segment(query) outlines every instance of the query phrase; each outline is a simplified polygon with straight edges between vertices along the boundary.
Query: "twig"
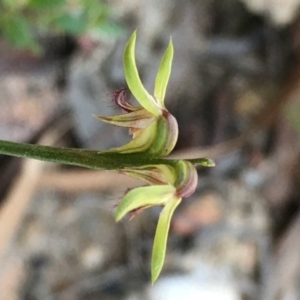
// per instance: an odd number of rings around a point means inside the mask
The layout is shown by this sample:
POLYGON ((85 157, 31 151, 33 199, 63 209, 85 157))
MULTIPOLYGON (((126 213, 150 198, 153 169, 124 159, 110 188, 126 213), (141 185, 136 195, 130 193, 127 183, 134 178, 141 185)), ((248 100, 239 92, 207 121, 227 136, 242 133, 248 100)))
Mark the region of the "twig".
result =
MULTIPOLYGON (((23 165, 22 170, 19 176, 8 194, 0 211, 0 265, 3 266, 3 264, 6 260, 6 254, 25 214, 32 198, 32 195, 36 189, 39 181, 39 178, 42 172, 45 162, 33 160, 26 160, 23 165)), ((39 142, 40 144, 53 145, 70 127, 70 123, 63 120, 58 123, 54 129, 52 128, 42 136, 39 142)), ((0 274, 0 282, 1 280, 1 272, 0 274)))
POLYGON ((81 170, 56 170, 58 169, 46 172, 42 174, 39 180, 39 187, 43 189, 53 189, 69 193, 76 193, 86 191, 100 191, 114 189, 118 188, 122 189, 134 187, 140 185, 140 181, 129 177, 124 175, 118 174, 114 172, 105 171, 81 170))

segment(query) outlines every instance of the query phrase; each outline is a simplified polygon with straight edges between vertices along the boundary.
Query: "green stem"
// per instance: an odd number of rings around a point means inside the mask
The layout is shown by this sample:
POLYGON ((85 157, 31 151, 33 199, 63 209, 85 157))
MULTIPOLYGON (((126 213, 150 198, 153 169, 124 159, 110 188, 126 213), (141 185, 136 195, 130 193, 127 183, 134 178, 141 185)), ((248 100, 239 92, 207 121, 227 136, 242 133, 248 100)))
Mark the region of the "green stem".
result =
MULTIPOLYGON (((2 140, 0 140, 0 154, 18 157, 34 159, 57 163, 77 166, 94 169, 116 170, 131 167, 136 167, 145 165, 162 164, 168 164, 174 167, 178 160, 174 159, 167 159, 151 157, 146 153, 140 153, 124 154, 81 149, 67 148, 63 148, 30 144, 13 142, 2 140)), ((204 166, 213 166, 214 164, 211 160, 204 158, 197 159, 188 159, 190 162, 204 166)))
POLYGON ((94 169, 101 169, 112 170, 121 169, 127 167, 131 167, 152 164, 165 164, 174 165, 174 160, 166 160, 157 158, 153 158, 144 153, 125 154, 96 151, 83 149, 65 148, 54 147, 13 142, 0 140, 0 154, 33 159, 71 165, 94 169))

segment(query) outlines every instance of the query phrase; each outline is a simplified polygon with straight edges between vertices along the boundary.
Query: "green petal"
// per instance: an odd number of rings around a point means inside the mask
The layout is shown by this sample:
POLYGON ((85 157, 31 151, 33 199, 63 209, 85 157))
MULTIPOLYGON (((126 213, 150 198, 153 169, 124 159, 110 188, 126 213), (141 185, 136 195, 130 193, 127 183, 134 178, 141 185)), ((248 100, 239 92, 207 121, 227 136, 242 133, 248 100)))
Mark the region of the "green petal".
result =
POLYGON ((168 114, 158 117, 157 120, 157 133, 156 135, 152 146, 149 150, 150 153, 158 157, 163 157, 169 154, 173 149, 177 141, 178 137, 178 126, 177 121, 174 116, 173 117, 170 113, 166 112, 168 114))
POLYGON ((166 90, 171 72, 172 63, 174 50, 173 49, 173 45, 171 39, 165 52, 160 64, 157 76, 156 77, 154 95, 156 99, 160 103, 163 108, 164 106, 164 101, 166 90))
POLYGON ((134 210, 139 208, 152 206, 157 205, 163 205, 167 202, 174 197, 176 190, 172 185, 155 185, 153 186, 139 187, 132 190, 127 193, 121 201, 117 209, 116 213, 115 218, 117 222, 121 220, 126 214, 134 210))
POLYGON ((138 110, 133 112, 132 112, 114 116, 96 116, 96 119, 97 118, 104 122, 114 125, 122 127, 133 128, 144 128, 148 126, 154 119, 155 117, 145 109, 142 108, 138 110))
POLYGON ((196 169, 192 163, 188 161, 181 160, 176 163, 176 167, 177 179, 175 183, 175 186, 177 191, 177 195, 178 195, 183 198, 189 197, 192 193, 193 194, 197 187, 198 181, 198 175, 196 169))
POLYGON ((170 226, 171 219, 175 209, 179 204, 182 198, 175 198, 167 204, 164 208, 160 215, 158 223, 154 240, 152 256, 151 273, 152 281, 152 285, 156 281, 161 272, 164 263, 167 243, 168 234, 170 226))
POLYGON ((140 79, 136 65, 135 58, 135 50, 136 34, 136 30, 132 35, 127 44, 125 49, 123 58, 125 75, 126 81, 130 90, 134 96, 143 107, 155 116, 159 116, 161 114, 161 110, 158 106, 154 98, 147 92, 142 83, 140 79))
POLYGON ((154 137, 155 139, 157 125, 156 122, 152 122, 149 126, 144 129, 140 129, 134 133, 134 138, 128 143, 120 147, 112 148, 104 152, 111 153, 109 152, 127 153, 146 152, 149 150, 153 143, 154 137))
POLYGON ((162 165, 148 165, 140 167, 124 169, 120 171, 120 173, 125 174, 132 177, 140 179, 150 184, 156 184, 154 185, 165 184, 169 184, 173 185, 175 183, 177 175, 174 168, 168 165, 160 164, 162 165))

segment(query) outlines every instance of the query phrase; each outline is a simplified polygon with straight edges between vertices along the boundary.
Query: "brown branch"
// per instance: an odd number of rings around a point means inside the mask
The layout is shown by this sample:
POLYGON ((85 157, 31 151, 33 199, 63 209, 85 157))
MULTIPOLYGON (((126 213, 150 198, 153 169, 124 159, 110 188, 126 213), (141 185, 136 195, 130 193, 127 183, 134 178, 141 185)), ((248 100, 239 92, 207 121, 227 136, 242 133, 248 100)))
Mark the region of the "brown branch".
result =
MULTIPOLYGON (((0 265, 6 261, 6 256, 10 246, 30 203, 33 194, 36 190, 38 185, 39 179, 42 173, 45 162, 33 160, 25 160, 21 172, 9 192, 0 211, 0 265)), ((41 137, 38 144, 49 145, 53 145, 69 128, 70 123, 63 120, 58 122, 54 128, 52 128, 41 137)), ((0 272, 0 282, 1 280, 1 274, 0 272)))
POLYGON ((100 191, 109 190, 124 189, 135 187, 142 184, 139 180, 131 178, 127 176, 108 171, 78 170, 69 170, 65 171, 59 170, 52 170, 42 174, 39 180, 39 187, 43 189, 51 189, 58 190, 63 192, 72 193, 77 193, 85 191, 100 191))

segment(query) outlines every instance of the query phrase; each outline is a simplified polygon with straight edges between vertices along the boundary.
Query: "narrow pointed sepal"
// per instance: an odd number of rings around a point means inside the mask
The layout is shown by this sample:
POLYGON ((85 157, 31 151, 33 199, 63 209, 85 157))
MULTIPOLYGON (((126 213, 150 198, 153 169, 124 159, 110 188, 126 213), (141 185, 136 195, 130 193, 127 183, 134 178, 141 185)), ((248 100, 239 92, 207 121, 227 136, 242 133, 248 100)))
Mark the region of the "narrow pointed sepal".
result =
POLYGON ((157 117, 161 114, 161 110, 157 104, 155 100, 147 91, 144 87, 140 79, 136 65, 135 56, 136 30, 130 38, 126 46, 124 53, 123 61, 126 81, 130 90, 134 96, 143 107, 157 117))
POLYGON ((162 211, 160 215, 155 235, 152 254, 151 273, 152 284, 154 284, 161 272, 164 263, 166 251, 167 241, 170 225, 171 219, 174 212, 176 208, 179 204, 181 200, 180 198, 174 198, 169 202, 168 202, 162 211))
POLYGON ((104 122, 117 126, 131 128, 144 128, 148 126, 149 124, 155 120, 155 117, 145 109, 141 108, 141 109, 128 113, 120 115, 110 116, 97 116, 95 117, 104 122))
POLYGON ((171 72, 173 56, 174 51, 172 41, 170 40, 169 44, 165 52, 160 64, 157 76, 156 77, 154 93, 155 98, 162 108, 163 106, 164 108, 164 103, 165 95, 167 87, 171 72))

